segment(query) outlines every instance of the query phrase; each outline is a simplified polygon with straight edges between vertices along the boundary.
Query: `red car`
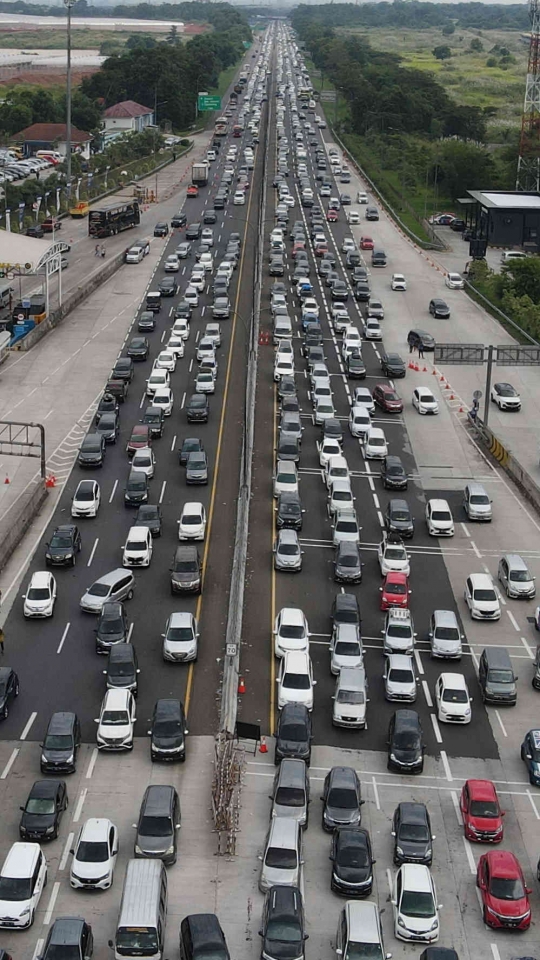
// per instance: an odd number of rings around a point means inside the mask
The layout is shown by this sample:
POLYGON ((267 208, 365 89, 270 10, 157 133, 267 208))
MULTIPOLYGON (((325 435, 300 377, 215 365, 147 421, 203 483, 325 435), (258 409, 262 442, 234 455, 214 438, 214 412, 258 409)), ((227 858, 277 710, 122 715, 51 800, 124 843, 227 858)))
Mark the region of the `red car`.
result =
POLYGON ((320 242, 316 244, 315 249, 315 257, 321 257, 328 252, 328 244, 320 242))
POLYGON ((393 388, 388 384, 380 383, 375 385, 372 394, 374 402, 384 411, 390 413, 401 413, 403 410, 403 402, 401 398, 393 388))
POLYGON ((408 607, 410 591, 408 584, 408 578, 404 573, 398 572, 391 572, 386 575, 383 585, 379 589, 381 592, 381 599, 380 606, 381 610, 386 610, 392 607, 404 608, 408 607))
POLYGON ((326 218, 328 222, 337 222, 339 218, 338 213, 336 210, 330 209, 332 210, 328 210, 326 218))
POLYGON ((480 858, 477 871, 477 885, 480 889, 483 907, 483 920, 488 927, 524 930, 529 928, 531 920, 531 909, 528 895, 532 892, 525 884, 521 867, 515 855, 509 851, 497 849, 489 851, 480 858))
POLYGON ((295 243, 292 249, 291 255, 293 259, 297 259, 296 258, 299 251, 305 251, 306 247, 304 242, 298 242, 296 243, 295 243))
POLYGON ((197 185, 194 184, 190 184, 187 189, 187 197, 198 197, 199 193, 199 189, 197 185))
POLYGON ((460 805, 464 826, 465 837, 471 841, 489 843, 499 843, 503 838, 503 821, 504 811, 501 811, 497 793, 494 784, 488 780, 480 780, 470 779, 464 785, 461 792, 460 805))
POLYGON ((367 237, 361 237, 360 242, 360 248, 363 250, 374 250, 374 242, 371 237, 365 236, 367 237))
POLYGON ((126 450, 130 459, 132 458, 136 450, 153 445, 152 444, 152 438, 149 424, 136 424, 132 429, 129 441, 127 442, 126 450))

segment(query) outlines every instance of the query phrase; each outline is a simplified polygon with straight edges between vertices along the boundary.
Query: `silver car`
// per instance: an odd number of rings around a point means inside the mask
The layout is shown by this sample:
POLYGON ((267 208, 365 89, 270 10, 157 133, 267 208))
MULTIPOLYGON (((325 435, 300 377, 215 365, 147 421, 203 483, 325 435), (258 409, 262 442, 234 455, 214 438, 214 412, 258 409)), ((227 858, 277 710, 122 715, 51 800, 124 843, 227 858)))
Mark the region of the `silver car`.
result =
POLYGON ((277 884, 289 886, 300 886, 302 871, 302 831, 298 821, 289 817, 279 817, 272 818, 267 836, 263 855, 259 858, 262 862, 259 883, 260 892, 265 892, 271 887, 277 884))
POLYGON ((398 701, 415 702, 417 695, 417 680, 412 657, 401 654, 391 654, 385 658, 385 663, 383 676, 386 701, 398 701))
POLYGON ((198 651, 198 640, 199 634, 197 620, 190 612, 177 612, 171 614, 166 624, 165 631, 162 635, 163 643, 162 655, 164 660, 175 662, 189 662, 197 659, 198 651))
POLYGON ((435 610, 431 616, 429 634, 431 658, 456 659, 462 659, 462 643, 463 637, 455 612, 447 610, 435 610))
POLYGON ((303 551, 301 550, 296 530, 285 528, 279 530, 274 547, 274 566, 276 570, 287 572, 300 572, 302 568, 302 563, 303 551))
POLYGON ((353 729, 362 729, 366 727, 367 682, 365 671, 361 665, 356 667, 343 667, 337 677, 335 691, 333 698, 333 710, 332 721, 335 726, 353 729))
POLYGON ((500 560, 498 568, 498 578, 505 589, 506 593, 509 598, 525 599, 533 598, 536 592, 535 583, 535 579, 530 572, 525 562, 520 555, 514 554, 505 554, 500 560))
POLYGON ((309 789, 310 785, 307 765, 304 760, 292 758, 285 758, 281 761, 275 776, 272 794, 272 818, 283 817, 295 820, 303 827, 307 827, 309 813, 308 809, 309 799, 309 789))
POLYGON ((336 623, 330 642, 330 670, 333 675, 338 675, 342 668, 355 668, 363 665, 363 651, 359 627, 355 624, 349 623, 336 623))

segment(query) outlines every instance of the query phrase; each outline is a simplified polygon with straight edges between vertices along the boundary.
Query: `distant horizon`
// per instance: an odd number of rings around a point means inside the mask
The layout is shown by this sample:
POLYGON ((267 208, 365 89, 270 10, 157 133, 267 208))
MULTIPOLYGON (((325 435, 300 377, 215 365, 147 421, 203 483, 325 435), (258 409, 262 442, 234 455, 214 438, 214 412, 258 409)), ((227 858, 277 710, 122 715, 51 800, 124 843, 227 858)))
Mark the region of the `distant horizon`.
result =
MULTIPOLYGON (((284 0, 274 4, 261 0, 257 3, 252 0, 226 0, 233 6, 250 7, 254 9, 263 8, 270 10, 291 9, 301 5, 313 6, 318 5, 328 5, 330 0, 284 0)), ((139 4, 133 0, 88 0, 88 6, 94 8, 105 8, 119 6, 134 7, 139 4)), ((486 5, 506 7, 507 6, 528 6, 528 0, 489 0, 473 0, 486 5)), ((348 3, 352 6, 359 6, 383 3, 390 4, 393 0, 341 0, 337 0, 338 3, 348 3)), ((456 5, 463 2, 472 2, 472 0, 416 0, 421 3, 444 4, 456 5)), ((64 0, 46 0, 45 5, 52 7, 64 7, 64 0)), ((166 0, 144 0, 153 6, 159 6, 166 0)), ((4 0, 4 2, 15 5, 19 0, 4 0)), ((25 0, 31 4, 32 0, 25 0)))

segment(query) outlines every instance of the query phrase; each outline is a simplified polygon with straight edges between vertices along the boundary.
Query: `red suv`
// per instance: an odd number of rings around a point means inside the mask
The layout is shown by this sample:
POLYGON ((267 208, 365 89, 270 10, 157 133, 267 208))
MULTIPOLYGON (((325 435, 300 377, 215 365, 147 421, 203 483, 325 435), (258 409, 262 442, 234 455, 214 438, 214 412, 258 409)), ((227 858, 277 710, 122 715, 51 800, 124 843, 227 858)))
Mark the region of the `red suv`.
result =
POLYGON ((132 429, 131 435, 126 447, 127 456, 131 459, 137 450, 147 447, 152 446, 152 437, 149 424, 136 424, 132 429))
POLYGON ((390 385, 380 383, 375 385, 372 394, 374 402, 384 411, 390 413, 401 413, 403 410, 403 402, 395 390, 390 385))
POLYGON ((398 572, 391 572, 386 575, 382 588, 380 586, 381 595, 380 606, 381 610, 386 610, 392 607, 408 608, 410 590, 408 584, 408 578, 404 573, 398 572))
POLYGON ((505 812, 501 811, 495 786, 491 781, 470 779, 464 785, 461 792, 460 805, 464 826, 465 837, 471 841, 489 843, 500 843, 503 838, 503 817, 505 812))
POLYGON ((525 884, 521 867, 515 855, 509 851, 497 849, 489 851, 480 858, 477 873, 477 884, 481 892, 483 908, 483 919, 485 924, 493 928, 508 928, 524 930, 529 928, 531 920, 531 909, 528 895, 532 892, 525 884))

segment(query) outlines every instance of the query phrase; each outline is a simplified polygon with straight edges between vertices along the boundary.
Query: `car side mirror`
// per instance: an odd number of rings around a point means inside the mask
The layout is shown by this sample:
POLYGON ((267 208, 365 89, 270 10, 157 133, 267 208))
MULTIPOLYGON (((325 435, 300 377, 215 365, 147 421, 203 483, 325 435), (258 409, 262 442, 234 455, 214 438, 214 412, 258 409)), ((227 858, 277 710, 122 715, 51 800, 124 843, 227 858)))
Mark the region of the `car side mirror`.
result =
POLYGON ((113 942, 110 938, 108 941, 108 946, 111 948, 115 947, 114 946, 113 942))
POLYGON ((20 811, 25 812, 25 808, 22 806, 19 807, 20 811))
POLYGON ((343 952, 341 948, 336 947, 335 951, 338 956, 342 956, 342 954, 343 952))
POLYGON ((100 721, 99 718, 94 718, 94 722, 98 723, 98 725, 100 721))
POLYGON ((395 837, 396 835, 396 831, 392 830, 391 832, 391 836, 395 837))
POLYGON ((436 835, 432 835, 431 837, 432 841, 436 840, 436 835))

